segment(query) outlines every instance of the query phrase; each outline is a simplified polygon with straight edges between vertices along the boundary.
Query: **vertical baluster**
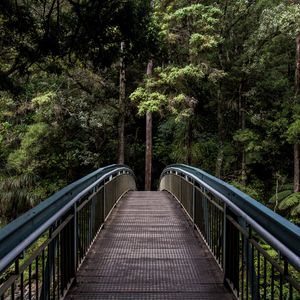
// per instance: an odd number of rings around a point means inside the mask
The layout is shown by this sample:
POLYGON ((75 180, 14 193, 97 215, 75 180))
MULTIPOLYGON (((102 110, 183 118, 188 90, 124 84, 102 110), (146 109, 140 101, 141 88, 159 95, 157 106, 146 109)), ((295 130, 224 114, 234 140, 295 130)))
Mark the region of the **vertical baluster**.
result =
POLYGON ((88 203, 85 207, 85 253, 87 252, 88 246, 89 230, 89 206, 88 203))
POLYGON ((279 299, 283 299, 283 281, 282 274, 280 273, 279 288, 279 299))
POLYGON ((106 202, 106 185, 104 180, 103 193, 103 224, 105 220, 105 218, 106 202))
POLYGON ((272 264, 271 269, 271 300, 274 300, 274 274, 275 276, 274 271, 274 267, 272 264))
POLYGON ((246 293, 246 299, 248 300, 249 298, 249 238, 246 238, 246 253, 245 257, 246 263, 245 261, 246 267, 246 287, 245 285, 246 291, 245 291, 246 293))
POLYGON ((36 294, 36 299, 39 299, 39 265, 38 267, 39 261, 39 256, 37 256, 35 260, 35 268, 36 266, 35 270, 36 274, 35 275, 35 282, 36 280, 35 284, 36 294))
POLYGON ((264 299, 267 299, 267 262, 265 256, 264 259, 264 299))
POLYGON ((245 284, 244 280, 245 266, 244 262, 245 260, 245 256, 244 249, 245 251, 244 242, 244 236, 242 233, 241 242, 241 253, 242 251, 241 260, 242 265, 241 284, 241 299, 243 300, 244 298, 244 288, 245 284))
POLYGON ((88 205, 89 209, 89 215, 88 213, 89 221, 89 227, 88 229, 89 233, 88 248, 90 247, 92 239, 92 201, 90 201, 88 205))
POLYGON ((32 281, 31 283, 32 277, 32 264, 30 264, 28 268, 29 268, 28 271, 28 293, 29 299, 33 298, 31 297, 32 293, 32 281))
POLYGON ((78 265, 80 264, 82 257, 82 218, 81 211, 82 210, 78 211, 78 222, 77 220, 78 224, 78 249, 79 253, 78 258, 78 265))
POLYGON ((212 242, 212 217, 211 213, 212 213, 211 209, 211 205, 210 201, 207 201, 208 205, 209 222, 209 244, 212 251, 213 251, 212 242))
POLYGON ((255 297, 256 293, 255 282, 255 263, 254 265, 255 258, 255 254, 254 247, 251 242, 250 244, 251 252, 251 276, 250 280, 251 284, 251 297, 252 299, 256 299, 255 297))
POLYGON ((61 231, 58 235, 57 240, 57 291, 58 299, 60 299, 60 259, 61 251, 60 253, 61 237, 60 239, 61 235, 61 231))
POLYGON ((44 296, 45 294, 46 291, 45 290, 45 263, 44 261, 45 257, 44 248, 42 251, 42 288, 41 292, 44 296))
POLYGON ((82 208, 81 210, 82 226, 82 230, 81 228, 82 234, 82 259, 84 258, 85 252, 85 208, 82 208))
POLYGON ((51 279, 51 271, 52 265, 51 267, 52 261, 51 252, 51 248, 50 244, 48 244, 47 251, 48 252, 47 257, 48 262, 46 266, 47 273, 46 276, 47 276, 46 280, 47 284, 46 283, 47 295, 47 299, 50 300, 50 295, 51 279))
POLYGON ((237 275, 236 273, 237 278, 236 283, 237 281, 237 292, 238 296, 239 296, 241 292, 241 288, 242 284, 241 285, 240 275, 241 271, 240 266, 241 266, 240 261, 242 257, 241 253, 242 249, 242 247, 241 240, 243 235, 239 230, 238 232, 237 250, 237 256, 238 258, 236 264, 237 262, 237 275))
POLYGON ((215 231, 214 236, 215 234, 214 240, 215 238, 215 255, 217 259, 218 262, 218 210, 216 206, 214 206, 215 216, 215 231))
POLYGON ((67 226, 63 228, 62 234, 60 240, 61 238, 61 273, 61 297, 63 294, 64 289, 65 285, 66 269, 66 243, 67 241, 66 236, 67 230, 67 226))
POLYGON ((14 300, 15 298, 15 283, 12 283, 11 288, 11 300, 14 300))
POLYGON ((291 284, 289 284, 289 300, 293 300, 293 288, 291 284))
POLYGON ((225 275, 226 273, 226 264, 227 266, 226 260, 226 256, 227 256, 226 252, 227 244, 226 246, 227 240, 227 220, 226 216, 227 212, 226 204, 224 201, 223 212, 223 271, 225 275))
POLYGON ((52 292, 53 294, 52 299, 55 299, 56 287, 56 258, 55 245, 57 244, 56 241, 57 237, 56 235, 55 240, 52 241, 53 245, 52 254, 53 255, 52 260, 52 292))
POLYGON ((192 217, 194 224, 194 228, 195 226, 195 183, 196 182, 192 181, 192 217))
POLYGON ((260 267, 261 269, 260 262, 260 251, 258 251, 258 260, 257 273, 258 287, 257 286, 258 290, 257 292, 258 298, 258 300, 260 299, 260 267))
POLYGON ((212 241, 212 252, 215 257, 215 239, 214 241, 215 233, 215 221, 216 221, 214 217, 214 206, 211 202, 211 218, 212 218, 211 222, 212 230, 211 234, 212 238, 211 237, 212 241))
POLYGON ((24 298, 24 273, 22 272, 20 276, 20 299, 23 300, 24 298))
POLYGON ((78 234, 77 229, 78 231, 77 213, 77 206, 75 202, 73 209, 73 215, 74 213, 73 220, 73 248, 73 260, 74 276, 76 281, 77 262, 77 247, 78 249, 77 240, 78 234))
POLYGON ((221 266, 222 264, 222 248, 221 244, 222 232, 222 215, 220 209, 218 212, 218 240, 219 254, 218 252, 219 258, 219 262, 221 266))
POLYGON ((73 233, 72 226, 72 222, 70 219, 70 222, 68 224, 68 253, 71 254, 71 255, 66 256, 68 257, 68 273, 67 282, 65 283, 69 284, 72 277, 72 270, 73 266, 72 255, 72 250, 71 251, 69 250, 73 248, 72 237, 73 233))

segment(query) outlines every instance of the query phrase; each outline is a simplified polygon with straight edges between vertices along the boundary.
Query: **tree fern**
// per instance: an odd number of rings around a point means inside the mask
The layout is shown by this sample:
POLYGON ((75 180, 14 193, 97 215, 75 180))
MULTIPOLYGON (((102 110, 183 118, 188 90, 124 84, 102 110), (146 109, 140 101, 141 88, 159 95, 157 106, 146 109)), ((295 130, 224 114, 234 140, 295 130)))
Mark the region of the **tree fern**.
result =
POLYGON ((293 191, 293 184, 291 183, 285 183, 287 184, 283 184, 280 188, 281 191, 288 190, 293 191))
MULTIPOLYGON (((293 210, 292 213, 291 211, 292 216, 300 216, 300 202, 293 210)), ((299 224, 299 220, 298 218, 298 222, 299 224)))
POLYGON ((273 205, 274 207, 274 211, 278 210, 279 214, 280 213, 288 219, 293 222, 297 224, 299 223, 300 211, 300 193, 294 193, 293 190, 293 184, 289 183, 285 183, 285 178, 280 186, 279 184, 278 192, 269 199, 269 203, 273 205))
POLYGON ((284 210, 289 209, 291 210, 291 214, 293 214, 293 210, 300 204, 300 193, 293 193, 281 201, 278 207, 280 210, 284 210))
POLYGON ((287 189, 289 190, 283 190, 278 193, 274 195, 269 199, 269 203, 273 203, 272 204, 276 202, 276 201, 280 202, 281 201, 292 194, 292 189, 287 189))

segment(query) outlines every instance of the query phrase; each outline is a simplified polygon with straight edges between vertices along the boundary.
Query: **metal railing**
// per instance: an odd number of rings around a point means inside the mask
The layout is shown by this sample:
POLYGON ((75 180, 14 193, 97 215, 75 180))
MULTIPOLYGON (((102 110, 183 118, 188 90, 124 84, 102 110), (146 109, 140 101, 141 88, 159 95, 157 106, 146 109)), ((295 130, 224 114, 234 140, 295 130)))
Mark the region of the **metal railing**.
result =
POLYGON ((230 185, 198 169, 184 165, 173 165, 166 168, 161 175, 159 189, 168 191, 179 201, 212 253, 224 274, 224 283, 230 287, 238 299, 300 299, 300 228, 280 216, 242 192, 230 185))
POLYGON ((98 170, 68 186, 55 194, 30 211, 0 230, 0 299, 59 299, 65 295, 72 282, 76 279, 76 273, 103 224, 118 201, 127 191, 136 189, 135 179, 131 170, 125 166, 113 165, 98 170))

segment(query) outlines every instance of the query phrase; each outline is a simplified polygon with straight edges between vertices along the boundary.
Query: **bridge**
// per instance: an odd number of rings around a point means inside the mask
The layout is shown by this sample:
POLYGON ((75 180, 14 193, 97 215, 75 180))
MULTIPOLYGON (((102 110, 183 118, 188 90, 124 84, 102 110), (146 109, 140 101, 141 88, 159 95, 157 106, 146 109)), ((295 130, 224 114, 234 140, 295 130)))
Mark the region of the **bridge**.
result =
POLYGON ((161 174, 158 191, 144 192, 136 191, 135 177, 131 169, 122 165, 111 165, 94 172, 64 188, 0 230, 0 300, 14 299, 205 299, 300 299, 300 228, 285 219, 237 189, 199 169, 184 165, 170 165, 161 174))

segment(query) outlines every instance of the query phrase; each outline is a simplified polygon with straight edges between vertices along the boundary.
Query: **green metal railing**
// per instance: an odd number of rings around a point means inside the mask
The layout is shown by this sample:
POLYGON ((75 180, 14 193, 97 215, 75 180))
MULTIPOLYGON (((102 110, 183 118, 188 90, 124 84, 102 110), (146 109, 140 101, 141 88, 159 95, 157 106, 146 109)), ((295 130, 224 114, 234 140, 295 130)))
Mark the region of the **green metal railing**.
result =
POLYGON ((135 178, 131 170, 127 166, 113 165, 98 170, 68 186, 55 194, 30 211, 0 230, 0 299, 59 299, 65 295, 72 282, 76 279, 76 272, 80 266, 95 238, 114 207, 123 194, 130 190, 136 190, 135 178))
POLYGON ((171 193, 180 203, 203 238, 224 274, 224 281, 231 289, 238 299, 290 299, 300 299, 300 228, 280 216, 232 186, 198 169, 184 165, 173 165, 166 168, 161 175, 160 184, 160 190, 165 190, 171 193))

